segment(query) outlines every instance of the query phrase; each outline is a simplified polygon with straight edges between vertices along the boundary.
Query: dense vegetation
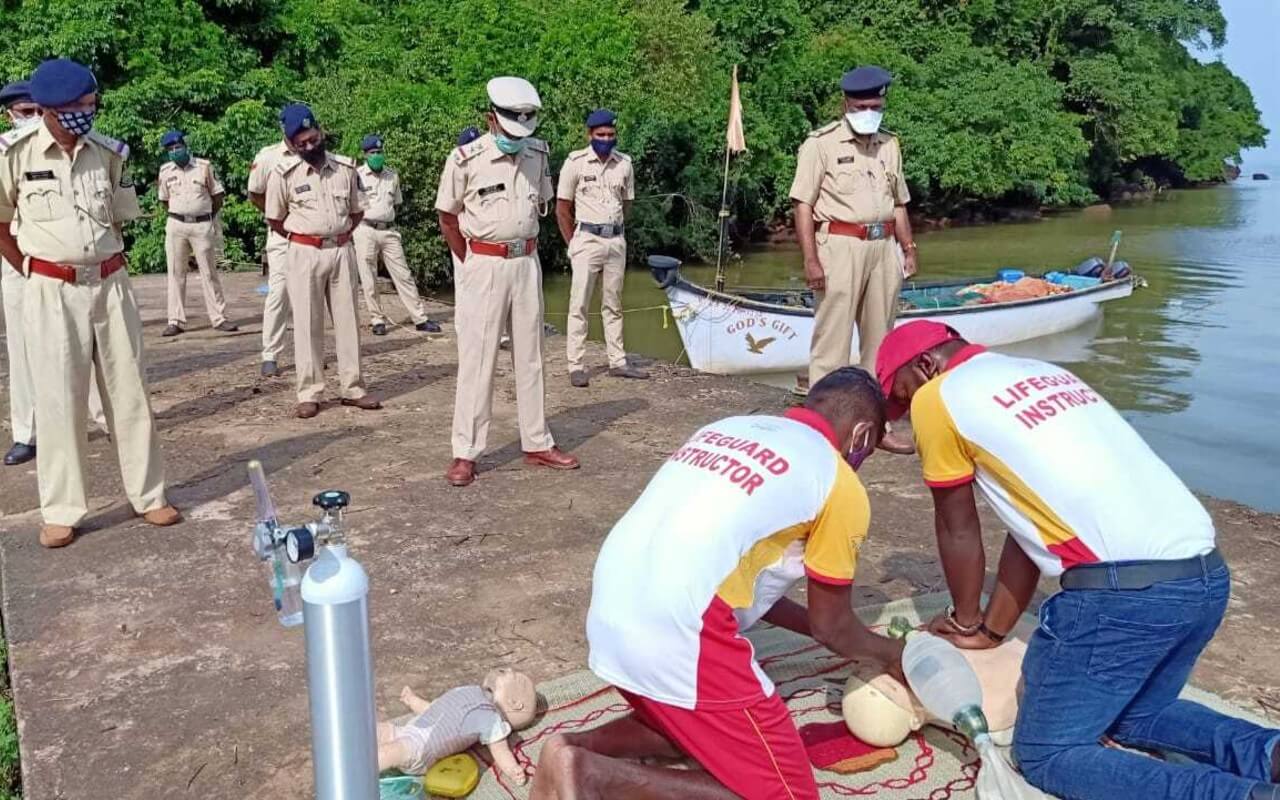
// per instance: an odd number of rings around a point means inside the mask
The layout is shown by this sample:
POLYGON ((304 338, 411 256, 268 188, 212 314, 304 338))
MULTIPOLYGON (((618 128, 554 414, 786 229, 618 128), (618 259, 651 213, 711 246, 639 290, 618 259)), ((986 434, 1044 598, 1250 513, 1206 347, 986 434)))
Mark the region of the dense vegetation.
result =
MULTIPOLYGON (((460 128, 480 122, 486 78, 499 74, 523 74, 539 87, 546 111, 539 134, 551 142, 557 163, 583 140, 583 113, 599 104, 620 111, 622 147, 637 158, 639 201, 631 227, 632 251, 708 252, 718 199, 729 67, 740 63, 749 153, 735 162, 737 231, 752 236, 786 215, 795 151, 806 133, 839 113, 839 74, 856 63, 881 63, 897 76, 885 125, 901 134, 917 210, 939 217, 979 206, 1073 205, 1108 196, 1119 183, 1213 181, 1242 148, 1261 144, 1265 133, 1247 87, 1221 64, 1197 62, 1189 50, 1222 44, 1227 26, 1215 0, 549 0, 0 0, 0 30, 5 31, 0 78, 23 77, 44 56, 67 55, 91 64, 105 88, 100 128, 129 142, 146 209, 156 209, 152 181, 161 160, 158 138, 170 126, 185 128, 194 151, 213 159, 232 196, 225 210, 229 258, 255 262, 263 225, 242 196, 249 164, 258 147, 279 137, 275 111, 289 99, 307 100, 347 154, 371 130, 386 135, 389 161, 404 176, 407 205, 401 215, 411 259, 432 283, 447 279, 447 263, 432 209, 438 172, 460 128)), ((158 217, 133 227, 133 264, 143 270, 163 269, 163 221, 158 217)), ((543 237, 544 257, 563 258, 549 229, 543 237)))

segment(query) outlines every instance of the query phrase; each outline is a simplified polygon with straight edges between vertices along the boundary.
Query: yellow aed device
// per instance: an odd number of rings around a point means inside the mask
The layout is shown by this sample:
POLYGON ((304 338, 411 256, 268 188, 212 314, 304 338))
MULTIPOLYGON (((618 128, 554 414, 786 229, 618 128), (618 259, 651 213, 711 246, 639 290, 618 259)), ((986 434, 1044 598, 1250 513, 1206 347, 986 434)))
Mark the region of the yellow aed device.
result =
POLYGON ((463 798, 470 794, 477 786, 480 778, 480 768, 475 758, 467 753, 461 753, 443 759, 435 763, 427 772, 423 780, 426 791, 429 795, 447 798, 463 798))

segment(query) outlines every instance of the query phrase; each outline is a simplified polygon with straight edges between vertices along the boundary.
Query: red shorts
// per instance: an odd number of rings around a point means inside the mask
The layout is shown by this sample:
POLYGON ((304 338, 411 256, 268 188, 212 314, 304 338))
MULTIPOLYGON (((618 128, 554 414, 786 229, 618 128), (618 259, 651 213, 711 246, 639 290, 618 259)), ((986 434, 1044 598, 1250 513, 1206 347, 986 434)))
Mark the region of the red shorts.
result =
POLYGON ((647 699, 619 689, 632 708, 637 719, 669 739, 725 786, 746 800, 815 800, 820 796, 804 745, 785 705, 777 693, 746 708, 727 710, 688 710, 647 699))

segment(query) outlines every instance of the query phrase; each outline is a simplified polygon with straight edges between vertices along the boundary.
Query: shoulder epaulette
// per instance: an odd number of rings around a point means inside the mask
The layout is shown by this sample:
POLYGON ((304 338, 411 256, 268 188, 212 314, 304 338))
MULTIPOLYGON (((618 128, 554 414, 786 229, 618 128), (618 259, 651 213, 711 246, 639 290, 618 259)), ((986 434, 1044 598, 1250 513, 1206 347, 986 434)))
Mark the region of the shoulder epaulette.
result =
POLYGON ((455 161, 460 165, 484 151, 486 144, 485 136, 463 145, 455 148, 454 153, 455 161))
POLYGON ((280 175, 284 175, 300 164, 304 163, 302 158, 294 153, 286 153, 277 161, 274 167, 274 171, 280 175))
POLYGON ((30 125, 23 128, 6 131, 3 135, 0 135, 0 153, 6 152, 10 147, 35 133, 42 126, 36 125, 30 125))
POLYGON ((578 160, 586 157, 589 150, 589 148, 585 148, 579 150, 571 151, 566 160, 578 160))
POLYGON ((124 142, 105 135, 95 130, 91 130, 88 135, 91 140, 105 147, 118 155, 125 160, 129 159, 130 151, 128 145, 124 142))
POLYGON ((630 155, 625 153, 621 152, 615 150, 614 152, 616 156, 623 160, 628 162, 632 160, 630 155))
POLYGON ((898 136, 896 132, 883 128, 878 132, 889 139, 896 139, 898 136))
POLYGON ((808 137, 819 137, 825 135, 834 131, 841 125, 841 121, 837 120, 810 132, 808 137))
POLYGON ((549 148, 546 142, 543 140, 532 137, 529 137, 526 147, 529 149, 545 154, 549 153, 549 148))
POLYGON ((346 155, 336 154, 330 154, 334 160, 341 165, 349 167, 353 169, 357 168, 357 165, 354 159, 346 155))

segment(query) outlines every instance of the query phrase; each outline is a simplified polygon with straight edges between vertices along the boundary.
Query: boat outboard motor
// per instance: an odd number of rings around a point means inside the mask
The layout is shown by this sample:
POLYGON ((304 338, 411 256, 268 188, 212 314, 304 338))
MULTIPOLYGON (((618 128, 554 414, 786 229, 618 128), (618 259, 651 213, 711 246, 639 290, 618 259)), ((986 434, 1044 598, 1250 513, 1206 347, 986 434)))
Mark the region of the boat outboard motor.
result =
POLYGON ((659 288, 664 290, 675 284, 678 278, 681 261, 673 257, 661 255, 649 255, 647 261, 652 275, 659 288))
POLYGON ((1132 271, 1130 265, 1124 261, 1115 261, 1112 266, 1112 274, 1114 279, 1122 279, 1128 277, 1132 271))
POLYGON ((1076 266, 1073 271, 1076 275, 1098 278, 1101 277, 1106 265, 1104 260, 1095 256, 1087 259, 1076 266))

